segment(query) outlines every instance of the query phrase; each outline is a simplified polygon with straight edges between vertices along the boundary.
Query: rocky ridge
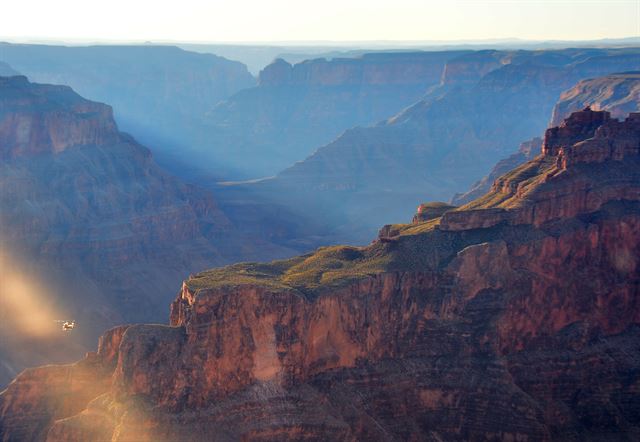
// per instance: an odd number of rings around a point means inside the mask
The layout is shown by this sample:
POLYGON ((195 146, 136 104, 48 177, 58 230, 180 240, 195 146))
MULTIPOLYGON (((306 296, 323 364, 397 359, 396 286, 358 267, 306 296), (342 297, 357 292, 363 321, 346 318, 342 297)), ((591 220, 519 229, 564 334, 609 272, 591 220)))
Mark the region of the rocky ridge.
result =
POLYGON ((530 160, 539 154, 542 146, 542 138, 536 137, 531 140, 521 143, 517 152, 500 161, 494 166, 489 174, 473 184, 470 190, 464 193, 457 194, 451 199, 451 203, 455 205, 462 205, 480 197, 490 191, 493 184, 496 179, 513 169, 530 160))
POLYGON ((2 142, 0 153, 0 159, 11 159, 19 157, 49 153, 54 154, 60 153, 71 147, 87 145, 103 146, 118 143, 120 139, 113 117, 112 108, 103 104, 89 101, 74 93, 70 87, 31 84, 25 76, 0 77, 0 99, 2 103, 0 110, 0 138, 2 142), (29 106, 25 106, 25 102, 29 102, 29 106))
POLYGON ((137 325, 105 335, 102 348, 118 348, 115 368, 110 361, 93 370, 111 387, 91 394, 64 391, 78 400, 76 409, 46 408, 48 384, 61 382, 55 368, 43 368, 38 382, 28 372, 18 377, 0 397, 0 436, 5 440, 75 440, 200 440, 276 439, 401 440, 629 440, 640 436, 640 268, 640 119, 634 113, 622 122, 588 109, 571 116, 560 128, 547 130, 542 154, 499 179, 486 196, 432 219, 388 227, 386 238, 363 248, 340 246, 322 248, 311 254, 267 264, 245 263, 199 273, 186 280, 171 307, 170 326, 137 325), (20 392, 28 385, 32 393, 26 400, 20 392), (592 121, 602 121, 593 131, 587 128, 592 121))
POLYGON ((551 122, 551 126, 557 126, 568 116, 573 112, 580 110, 588 105, 595 110, 608 110, 614 118, 624 118, 629 112, 636 112, 640 110, 640 72, 628 72, 599 77, 581 81, 573 87, 562 93, 559 100, 554 109, 551 122))
MULTIPOLYGON (((624 118, 627 114, 640 110, 639 99, 640 95, 640 75, 634 71, 620 74, 613 74, 581 81, 571 88, 562 93, 553 110, 550 126, 558 126, 574 112, 579 111, 587 106, 595 110, 606 110, 615 118, 624 118)), ((451 201, 454 205, 461 205, 481 196, 489 191, 493 183, 499 176, 531 159, 539 150, 542 141, 539 137, 522 144, 517 152, 498 162, 488 175, 484 177, 473 185, 470 190, 462 194, 455 194, 451 201)))

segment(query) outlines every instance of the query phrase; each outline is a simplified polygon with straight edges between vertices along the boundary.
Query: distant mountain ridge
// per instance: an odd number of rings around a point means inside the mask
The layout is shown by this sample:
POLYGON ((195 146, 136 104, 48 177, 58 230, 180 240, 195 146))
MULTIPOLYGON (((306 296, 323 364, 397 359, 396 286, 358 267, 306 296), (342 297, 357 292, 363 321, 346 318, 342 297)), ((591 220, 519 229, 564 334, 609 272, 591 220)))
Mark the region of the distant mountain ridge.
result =
POLYGON ((239 92, 219 104, 207 115, 208 127, 205 133, 211 152, 229 161, 230 169, 243 170, 248 178, 270 176, 304 158, 320 145, 327 143, 352 126, 370 125, 390 117, 421 98, 430 88, 439 84, 446 61, 467 52, 453 52, 395 53, 365 54, 354 58, 310 59, 293 65, 281 59, 276 60, 260 72, 257 86, 239 92))
POLYGON ((330 213, 334 218, 331 222, 344 231, 360 232, 352 237, 362 241, 378 226, 412 211, 418 201, 425 199, 447 201, 455 194, 467 189, 524 140, 531 139, 546 128, 553 108, 562 92, 581 80, 620 71, 640 69, 640 49, 572 49, 553 51, 480 51, 462 55, 447 62, 443 83, 418 102, 393 117, 374 126, 350 129, 331 143, 319 148, 306 159, 281 172, 278 176, 251 186, 267 194, 288 195, 297 206, 309 203, 305 210, 311 214, 319 206, 318 218, 330 213), (329 210, 331 200, 339 203, 329 210))
POLYGON ((264 44, 237 44, 231 43, 209 44, 188 43, 174 42, 177 46, 191 51, 209 53, 220 55, 232 60, 237 60, 246 64, 252 73, 256 74, 276 58, 282 58, 291 63, 297 63, 308 59, 319 58, 337 58, 354 57, 364 53, 383 52, 402 52, 471 50, 475 51, 489 49, 514 50, 543 50, 584 47, 595 48, 618 47, 636 47, 640 45, 640 38, 636 37, 575 41, 565 41, 559 40, 541 41, 517 39, 496 39, 465 41, 415 41, 327 42, 268 42, 264 44))
POLYGON ((620 118, 628 113, 640 110, 640 71, 617 73, 596 78, 584 80, 562 94, 554 110, 550 125, 556 125, 570 114, 583 108, 589 106, 595 110, 608 110, 615 118, 620 118))

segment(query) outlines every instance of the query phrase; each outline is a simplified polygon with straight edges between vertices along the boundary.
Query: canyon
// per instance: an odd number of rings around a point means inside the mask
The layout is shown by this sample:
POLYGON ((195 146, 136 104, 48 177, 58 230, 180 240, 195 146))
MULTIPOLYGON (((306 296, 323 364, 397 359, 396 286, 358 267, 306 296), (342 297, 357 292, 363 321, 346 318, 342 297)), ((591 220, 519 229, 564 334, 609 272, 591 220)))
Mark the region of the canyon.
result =
MULTIPOLYGON (((548 118, 561 93, 585 79, 640 69, 640 55, 636 48, 586 48, 547 50, 468 50, 365 53, 299 61, 292 64, 279 58, 264 68, 256 80, 240 62, 165 46, 111 46, 71 47, 3 44, 0 48, 0 59, 33 80, 69 84, 88 98, 112 104, 118 125, 151 149, 158 164, 183 181, 208 188, 216 194, 220 208, 232 222, 264 238, 301 251, 326 243, 365 244, 381 225, 409 217, 418 200, 427 199, 446 201, 475 185, 499 161, 512 154, 519 144, 540 134, 548 126, 548 118)), ((469 200, 488 189, 495 173, 484 184, 469 200)), ((504 167, 528 158, 518 153, 504 167)))
POLYGON ((488 173, 497 162, 512 154, 523 141, 533 139, 548 127, 549 117, 561 94, 581 80, 636 69, 640 66, 640 53, 635 49, 568 49, 556 51, 474 51, 446 61, 440 84, 432 89, 419 101, 392 117, 372 126, 351 128, 328 144, 320 147, 307 158, 280 172, 275 178, 236 185, 284 204, 288 203, 334 227, 334 238, 354 244, 361 244, 374 234, 378 227, 409 216, 418 201, 424 199, 448 201, 457 193, 463 192, 488 173))
POLYGON ((54 361, 59 362, 80 356, 105 328, 123 322, 159 321, 165 317, 165 306, 172 297, 173 288, 192 271, 243 260, 269 259, 291 255, 293 251, 242 231, 227 218, 211 192, 184 183, 161 169, 155 162, 149 150, 129 135, 119 131, 110 106, 85 99, 68 87, 33 83, 22 76, 0 77, 0 262, 4 274, 1 300, 0 385, 4 385, 26 366, 54 361), (81 333, 64 337, 55 321, 69 318, 78 320, 81 333), (25 333, 23 326, 31 316, 40 318, 37 329, 49 330, 36 336, 25 333), (13 281, 20 298, 13 303, 9 281, 13 281), (42 345, 52 336, 61 347, 42 345), (29 285, 38 279, 39 287, 29 285), (25 356, 29 347, 34 351, 25 356))
MULTIPOLYGON (((70 86, 83 97, 112 105, 115 119, 122 131, 133 134, 142 144, 151 148, 157 161, 170 172, 184 179, 189 178, 188 166, 184 164, 184 158, 192 156, 196 165, 202 158, 197 156, 198 146, 193 135, 200 129, 204 115, 217 103, 238 91, 255 85, 255 80, 243 64, 210 54, 203 54, 187 51, 171 46, 143 45, 123 45, 69 46, 0 43, 0 60, 35 82, 70 86)), ((208 161, 213 169, 216 165, 209 156, 208 161)))
POLYGON ((460 207, 426 202, 411 223, 386 225, 367 247, 329 246, 304 255, 268 263, 241 263, 194 274, 185 280, 171 305, 169 325, 125 325, 108 330, 100 339, 98 349, 75 364, 26 369, 0 395, 0 441, 63 441, 292 440, 633 440, 640 437, 640 155, 640 114, 633 112, 620 121, 607 112, 585 108, 546 131, 538 155, 496 179, 488 193, 460 207))
POLYGON ((470 51, 370 53, 348 58, 316 59, 304 60, 293 65, 282 59, 276 59, 259 73, 257 86, 239 92, 218 104, 207 114, 208 127, 207 140, 217 155, 229 164, 231 169, 238 170, 250 178, 271 176, 308 156, 318 147, 330 142, 346 130, 356 126, 372 125, 393 115, 419 100, 430 88, 439 85, 446 62, 470 51), (246 157, 254 158, 250 164, 246 157))
POLYGON ((554 109, 551 121, 551 126, 556 126, 565 118, 573 112, 577 111, 589 106, 595 110, 607 110, 614 118, 621 118, 630 112, 637 112, 640 108, 640 72, 625 72, 593 78, 581 81, 571 88, 561 94, 560 98, 554 109))

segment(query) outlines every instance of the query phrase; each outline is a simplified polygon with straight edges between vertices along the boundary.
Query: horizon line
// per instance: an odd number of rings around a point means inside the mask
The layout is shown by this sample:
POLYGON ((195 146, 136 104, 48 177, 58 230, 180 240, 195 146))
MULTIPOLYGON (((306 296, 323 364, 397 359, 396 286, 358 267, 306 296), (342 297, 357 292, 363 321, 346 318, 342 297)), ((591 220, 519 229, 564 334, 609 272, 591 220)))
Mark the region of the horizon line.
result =
POLYGON ((20 37, 0 36, 0 42, 8 43, 27 44, 119 44, 127 45, 138 44, 160 45, 165 44, 174 44, 248 46, 345 46, 369 44, 374 45, 416 46, 475 45, 503 43, 524 44, 558 44, 583 43, 640 41, 640 35, 621 37, 609 37, 586 39, 526 39, 515 37, 446 40, 369 40, 365 39, 347 40, 214 40, 210 41, 198 40, 156 39, 102 39, 86 38, 20 37))

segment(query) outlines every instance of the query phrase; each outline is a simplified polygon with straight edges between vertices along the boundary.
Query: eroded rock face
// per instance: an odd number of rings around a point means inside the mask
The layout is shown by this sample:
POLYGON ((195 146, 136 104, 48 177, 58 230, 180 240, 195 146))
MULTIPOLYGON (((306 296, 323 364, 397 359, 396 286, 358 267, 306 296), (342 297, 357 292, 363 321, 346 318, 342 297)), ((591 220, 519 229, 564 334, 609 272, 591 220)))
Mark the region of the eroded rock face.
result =
POLYGON ((249 178, 271 176, 308 156, 318 147, 328 143, 349 128, 373 124, 390 117, 421 98, 429 88, 439 84, 444 66, 447 61, 467 51, 444 51, 439 52, 378 53, 366 54, 353 58, 313 59, 294 64, 278 59, 264 68, 259 75, 258 86, 241 91, 215 106, 207 115, 209 126, 200 144, 215 146, 218 154, 249 178))
POLYGON ((2 144, 0 159, 6 159, 48 153, 59 153, 71 147, 88 146, 102 146, 119 143, 120 137, 113 118, 112 109, 108 106, 86 100, 76 94, 69 87, 31 84, 24 75, 11 77, 0 77, 0 88, 2 107, 0 111, 0 137, 2 144))
MULTIPOLYGON (((153 147, 155 160, 175 175, 187 180, 193 177, 193 165, 201 164, 203 159, 197 147, 203 145, 195 136, 200 127, 204 116, 215 104, 242 89, 254 86, 256 81, 243 64, 213 55, 182 50, 176 47, 151 45, 127 45, 61 46, 0 43, 0 59, 33 81, 40 83, 68 85, 85 98, 113 105, 116 120, 121 130, 134 135, 143 145, 153 147), (185 164, 185 158, 194 159, 189 168, 185 164)), ((213 162, 209 156, 206 161, 211 168, 213 162)))
POLYGON ((111 376, 116 364, 121 340, 128 326, 120 326, 106 332, 100 339, 97 352, 89 352, 84 359, 72 365, 48 366, 25 370, 1 395, 0 408, 3 416, 0 428, 0 440, 7 441, 36 440, 44 440, 49 429, 55 420, 68 418, 81 412, 91 400, 109 390, 111 383, 111 376))
POLYGON ((574 217, 582 213, 594 212, 611 200, 638 201, 637 172, 621 173, 624 163, 636 164, 640 156, 640 114, 632 113, 622 122, 611 118, 607 111, 595 111, 588 108, 570 115, 560 126, 547 129, 542 147, 542 155, 496 180, 490 193, 476 201, 494 201, 496 207, 487 208, 476 202, 469 203, 468 210, 445 213, 440 225, 441 230, 464 230, 489 227, 501 223, 542 225, 555 219, 574 217), (596 192, 593 185, 594 180, 601 181, 596 192))
POLYGON ((502 66, 511 62, 512 54, 506 51, 484 50, 469 55, 458 57, 449 61, 444 68, 442 75, 442 83, 446 85, 453 84, 453 85, 472 84, 488 73, 502 66))
POLYGON ((559 125, 567 116, 588 106, 595 110, 602 110, 610 112, 613 118, 624 119, 628 113, 640 110, 639 106, 640 98, 640 72, 629 72, 621 74, 614 74, 581 81, 573 87, 562 93, 559 100, 554 109, 551 123, 552 127, 559 125))
MULTIPOLYGON (((345 440, 627 440, 640 436, 640 152, 629 147, 640 144, 634 115, 622 123, 607 119, 590 138, 539 157, 504 176, 487 197, 424 222, 389 227, 393 241, 378 241, 366 248, 329 248, 298 258, 266 264, 247 264, 199 274, 187 279, 171 307, 170 326, 142 325, 127 327, 118 346, 117 364, 98 363, 91 373, 111 388, 90 393, 94 398, 80 413, 55 407, 37 413, 25 408, 20 422, 39 422, 40 433, 26 435, 26 440, 45 440, 250 440, 336 439, 345 440), (586 156, 565 163, 561 157, 588 148, 586 156)), ((0 398, 5 440, 11 440, 22 428, 11 420, 20 409, 13 397, 30 382, 41 392, 60 381, 62 368, 43 368, 39 381, 22 374, 0 398)), ((43 393, 23 396, 26 403, 40 403, 43 393)), ((98 351, 115 360, 113 343, 98 351)))
MULTIPOLYGON (((148 150, 128 135, 118 131, 109 106, 84 99, 67 87, 31 83, 24 76, 0 77, 0 257, 4 283, 11 272, 3 263, 29 263, 19 270, 29 281, 43 280, 41 289, 33 290, 30 297, 51 327, 51 334, 60 331, 54 320, 69 317, 82 322, 82 333, 66 336, 56 334, 62 349, 73 343, 66 360, 74 360, 90 348, 104 329, 123 322, 149 322, 162 320, 166 313, 166 305, 173 297, 173 286, 180 283, 189 272, 219 263, 250 259, 254 252, 270 254, 282 249, 258 238, 250 238, 236 228, 222 211, 211 193, 182 182, 158 167, 148 150), (48 308, 38 301, 46 297, 48 308)), ((16 373, 7 379, 4 368, 19 371, 30 364, 43 364, 40 352, 26 344, 20 326, 33 310, 24 299, 12 305, 3 295, 0 299, 0 357, 5 363, 0 371, 0 385, 5 386, 16 373), (32 359, 24 348, 32 350, 32 359)), ((66 359, 51 350, 44 361, 58 361, 66 359)))
POLYGON ((610 113, 603 111, 593 111, 590 107, 586 107, 583 111, 573 113, 558 126, 547 129, 542 148, 542 153, 546 155, 557 155, 560 148, 572 146, 576 142, 590 138, 595 134, 595 130, 601 126, 610 119, 610 113))
POLYGON ((417 211, 413 218, 412 223, 418 223, 435 219, 440 217, 446 212, 456 208, 456 206, 441 202, 433 202, 429 203, 424 203, 418 206, 417 211))
MULTIPOLYGON (((588 106, 593 110, 610 112, 612 118, 625 119, 628 114, 640 110, 639 104, 640 98, 640 74, 636 72, 629 72, 621 74, 614 74, 581 81, 571 88, 563 92, 554 108, 550 126, 560 126, 566 118, 573 113, 581 110, 588 106)), ((540 152, 541 138, 537 138, 521 144, 517 152, 498 162, 489 174, 473 185, 468 192, 455 195, 452 199, 452 204, 461 205, 467 203, 489 192, 494 181, 502 175, 531 159, 540 152)))

